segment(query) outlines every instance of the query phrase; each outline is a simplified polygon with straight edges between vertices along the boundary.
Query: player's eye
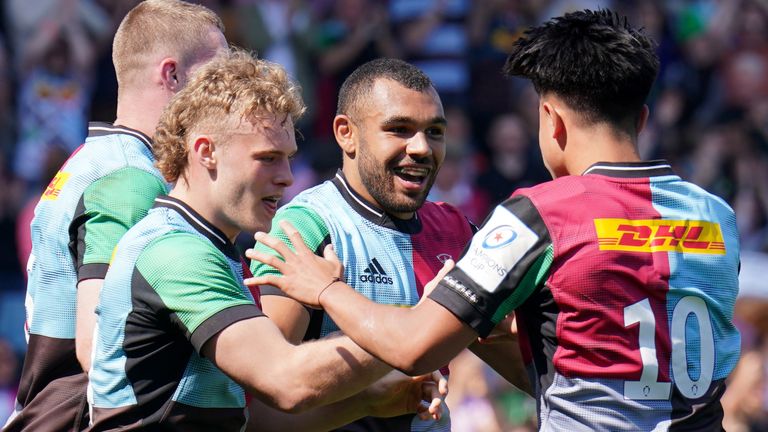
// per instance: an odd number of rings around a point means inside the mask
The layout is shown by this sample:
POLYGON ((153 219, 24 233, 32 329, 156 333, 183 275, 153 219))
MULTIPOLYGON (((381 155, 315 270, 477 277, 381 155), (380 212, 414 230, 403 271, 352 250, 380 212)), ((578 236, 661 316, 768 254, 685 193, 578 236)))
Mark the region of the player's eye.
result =
POLYGON ((430 138, 435 139, 440 139, 444 137, 444 133, 445 133, 443 128, 433 127, 435 128, 431 128, 427 129, 426 133, 430 138))
POLYGON ((404 126, 393 126, 388 129, 388 131, 397 134, 404 134, 409 132, 408 128, 404 126))

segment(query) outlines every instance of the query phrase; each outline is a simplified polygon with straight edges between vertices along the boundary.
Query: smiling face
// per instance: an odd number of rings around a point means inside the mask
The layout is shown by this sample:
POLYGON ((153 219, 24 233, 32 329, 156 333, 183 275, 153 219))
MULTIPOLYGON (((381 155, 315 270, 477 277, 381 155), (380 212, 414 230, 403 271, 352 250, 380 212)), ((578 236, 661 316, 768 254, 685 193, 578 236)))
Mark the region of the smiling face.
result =
POLYGON ((352 187, 365 198, 377 204, 387 212, 397 217, 407 219, 423 205, 445 156, 445 133, 446 123, 441 102, 435 90, 431 87, 424 91, 411 90, 391 79, 379 78, 375 82, 365 102, 350 116, 352 132, 356 142, 354 157, 345 159, 344 171, 352 187))
POLYGON ((218 210, 217 214, 218 226, 224 231, 268 232, 284 189, 294 183, 289 162, 297 149, 292 121, 290 117, 270 115, 256 120, 255 125, 245 121, 233 132, 220 135, 218 139, 227 141, 215 149, 216 168, 211 199, 216 201, 218 210))

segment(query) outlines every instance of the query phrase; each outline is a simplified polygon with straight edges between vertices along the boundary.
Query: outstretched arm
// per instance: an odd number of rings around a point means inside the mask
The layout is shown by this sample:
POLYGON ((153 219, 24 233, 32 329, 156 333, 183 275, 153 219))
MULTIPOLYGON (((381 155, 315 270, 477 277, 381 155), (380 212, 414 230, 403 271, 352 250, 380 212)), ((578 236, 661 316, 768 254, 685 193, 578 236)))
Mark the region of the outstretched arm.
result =
POLYGON ((509 382, 522 391, 533 396, 533 389, 527 375, 517 341, 510 339, 505 339, 488 343, 475 342, 469 347, 471 351, 509 382))
POLYGON ((257 317, 236 322, 218 333, 203 346, 202 354, 211 360, 223 371, 268 405, 287 412, 297 412, 338 401, 359 392, 391 370, 388 366, 376 360, 346 337, 329 338, 296 346, 286 341, 278 328, 267 317, 257 317))
POLYGON ((324 308, 342 330, 362 347, 385 362, 410 375, 426 373, 441 367, 477 338, 477 333, 441 305, 428 298, 412 309, 400 308, 374 303, 335 277, 340 273, 341 265, 330 246, 325 249, 325 258, 318 257, 304 245, 300 235, 290 224, 283 221, 281 225, 297 252, 291 251, 284 243, 263 233, 257 234, 257 240, 276 250, 285 261, 275 256, 252 250, 247 251, 248 257, 272 266, 279 270, 282 276, 268 275, 248 280, 248 284, 273 284, 301 303, 324 308))

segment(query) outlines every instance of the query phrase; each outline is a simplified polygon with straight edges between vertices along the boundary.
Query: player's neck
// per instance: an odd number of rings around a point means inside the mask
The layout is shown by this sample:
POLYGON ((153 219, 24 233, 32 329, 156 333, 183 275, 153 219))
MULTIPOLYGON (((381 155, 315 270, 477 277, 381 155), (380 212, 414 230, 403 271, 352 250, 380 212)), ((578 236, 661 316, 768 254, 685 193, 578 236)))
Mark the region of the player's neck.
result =
POLYGON ((371 205, 395 218, 403 220, 409 220, 413 218, 415 212, 392 212, 383 207, 377 200, 375 200, 363 183, 361 178, 355 170, 342 168, 346 182, 354 194, 355 194, 371 205))
POLYGON ((163 109, 168 102, 168 98, 160 95, 154 95, 143 92, 144 93, 125 94, 120 96, 117 106, 117 116, 114 124, 131 128, 139 131, 151 137, 153 136, 158 122, 163 109))
POLYGON ((567 171, 571 175, 580 175, 591 166, 599 162, 608 162, 617 163, 642 161, 636 146, 636 137, 618 134, 604 128, 589 128, 576 131, 571 131, 565 157, 567 171))
MULTIPOLYGON (((198 184, 192 186, 183 178, 179 178, 173 188, 168 195, 183 202, 190 208, 199 214, 207 222, 218 229, 232 242, 240 231, 237 227, 225 222, 215 205, 216 201, 211 199, 210 195, 206 193, 200 193, 206 186, 198 184)), ((196 183, 192 179, 191 183, 196 183)), ((190 175, 188 171, 186 175, 190 175)))

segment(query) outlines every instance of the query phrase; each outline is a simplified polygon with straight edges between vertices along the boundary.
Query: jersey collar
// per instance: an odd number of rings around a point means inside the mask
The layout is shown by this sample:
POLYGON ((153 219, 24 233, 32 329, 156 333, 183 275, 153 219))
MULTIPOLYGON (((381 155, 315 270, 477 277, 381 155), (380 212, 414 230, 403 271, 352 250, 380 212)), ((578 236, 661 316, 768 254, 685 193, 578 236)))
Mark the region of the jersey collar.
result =
POLYGON ((152 139, 145 134, 137 130, 126 127, 105 122, 90 122, 88 128, 88 137, 96 137, 117 134, 126 134, 138 139, 151 151, 152 149, 152 139))
POLYGON ((380 226, 409 234, 414 234, 421 231, 422 225, 417 211, 411 219, 405 220, 394 217, 362 197, 352 189, 342 171, 338 170, 331 181, 338 190, 347 203, 360 215, 371 222, 380 226))
POLYGON ((182 216, 192 227, 209 240, 224 254, 234 260, 240 260, 241 256, 237 250, 222 231, 208 221, 193 209, 181 200, 166 195, 162 195, 157 197, 153 208, 160 208, 160 207, 172 209, 182 216))
POLYGON ((584 171, 582 175, 596 174, 613 177, 626 178, 644 178, 669 175, 675 175, 669 163, 664 160, 654 160, 650 161, 630 162, 599 162, 594 164, 584 171))

